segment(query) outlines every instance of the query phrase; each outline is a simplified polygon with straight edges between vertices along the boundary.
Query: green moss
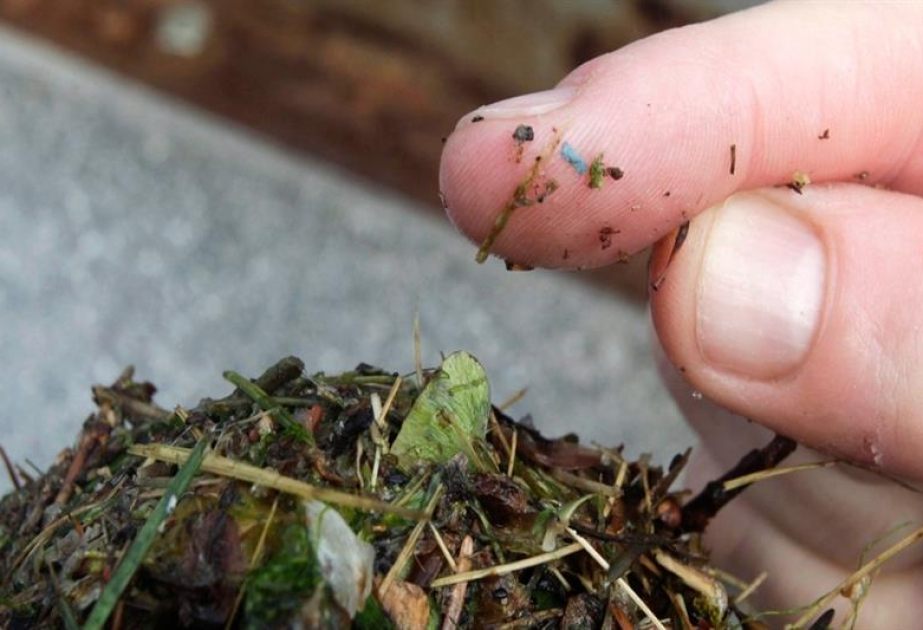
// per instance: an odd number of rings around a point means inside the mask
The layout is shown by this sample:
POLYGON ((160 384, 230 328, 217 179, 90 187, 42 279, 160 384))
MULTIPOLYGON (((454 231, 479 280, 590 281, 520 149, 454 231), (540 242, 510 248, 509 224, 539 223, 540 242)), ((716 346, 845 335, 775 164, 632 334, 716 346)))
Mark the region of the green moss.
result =
POLYGON ((293 523, 282 532, 277 550, 266 562, 252 573, 246 585, 246 599, 244 607, 244 627, 250 629, 274 627, 289 617, 302 606, 321 582, 321 576, 307 528, 303 525, 293 523))
POLYGON ((391 630, 397 627, 388 619, 380 605, 374 596, 367 597, 365 607, 356 616, 353 620, 352 625, 353 630, 391 630))

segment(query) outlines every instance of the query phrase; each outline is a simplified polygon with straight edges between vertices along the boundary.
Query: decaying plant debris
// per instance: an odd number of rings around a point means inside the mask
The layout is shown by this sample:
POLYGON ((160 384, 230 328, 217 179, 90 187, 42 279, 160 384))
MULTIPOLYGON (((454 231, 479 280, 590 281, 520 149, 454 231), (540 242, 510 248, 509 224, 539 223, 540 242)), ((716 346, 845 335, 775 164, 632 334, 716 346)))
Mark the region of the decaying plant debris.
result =
POLYGON ((728 489, 727 480, 776 466, 795 446, 783 437, 744 458, 739 466, 689 501, 674 485, 690 454, 677 455, 665 469, 645 458, 627 462, 620 449, 589 448, 570 437, 546 440, 524 419, 517 422, 491 404, 487 377, 473 356, 459 352, 446 358, 441 368, 403 377, 364 365, 340 376, 306 375, 302 361, 287 357, 253 381, 229 372, 225 376, 237 389, 225 398, 203 400, 195 409, 168 411, 153 403, 154 386, 134 381, 129 369, 110 387, 93 388, 98 411, 86 421, 74 448, 64 451, 48 472, 36 477, 22 469, 11 473, 19 488, 0 501, 0 627, 46 627, 387 628, 519 628, 690 629, 767 627, 741 610, 741 591, 753 589, 710 567, 698 535, 716 511, 742 488, 728 489))

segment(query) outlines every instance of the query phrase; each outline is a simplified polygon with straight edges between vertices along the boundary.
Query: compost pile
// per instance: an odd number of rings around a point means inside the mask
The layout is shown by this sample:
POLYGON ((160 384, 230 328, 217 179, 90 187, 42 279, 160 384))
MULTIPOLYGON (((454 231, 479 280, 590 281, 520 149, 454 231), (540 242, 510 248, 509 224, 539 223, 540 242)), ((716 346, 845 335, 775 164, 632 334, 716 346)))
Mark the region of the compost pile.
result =
MULTIPOLYGON (((206 399, 193 409, 164 410, 153 402, 154 386, 134 381, 130 368, 111 386, 93 388, 98 411, 87 419, 76 442, 41 476, 6 464, 17 488, 0 501, 0 627, 133 628, 168 627, 265 628, 539 628, 672 629, 765 628, 742 611, 735 597, 747 586, 710 567, 698 535, 717 510, 741 489, 727 492, 719 479, 693 499, 673 486, 690 453, 679 455, 664 469, 646 457, 626 462, 620 448, 587 447, 571 436, 550 441, 534 430, 528 417, 515 421, 491 403, 486 375, 474 357, 460 351, 448 356, 439 368, 402 376, 366 366, 339 375, 307 374, 300 359, 285 358, 254 380, 225 373, 236 389, 223 399, 206 399)), ((795 445, 779 437, 764 449, 748 454, 727 478, 775 466, 795 445)))

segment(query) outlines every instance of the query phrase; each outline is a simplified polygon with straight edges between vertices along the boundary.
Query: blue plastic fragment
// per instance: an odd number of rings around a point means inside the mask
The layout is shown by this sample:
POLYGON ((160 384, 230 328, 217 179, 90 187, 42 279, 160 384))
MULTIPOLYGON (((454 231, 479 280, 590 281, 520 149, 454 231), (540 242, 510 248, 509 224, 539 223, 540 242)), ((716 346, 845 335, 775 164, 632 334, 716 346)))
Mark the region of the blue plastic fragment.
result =
POLYGON ((585 161, 569 143, 565 142, 562 146, 560 153, 561 155, 574 169, 581 176, 587 173, 588 167, 585 161))

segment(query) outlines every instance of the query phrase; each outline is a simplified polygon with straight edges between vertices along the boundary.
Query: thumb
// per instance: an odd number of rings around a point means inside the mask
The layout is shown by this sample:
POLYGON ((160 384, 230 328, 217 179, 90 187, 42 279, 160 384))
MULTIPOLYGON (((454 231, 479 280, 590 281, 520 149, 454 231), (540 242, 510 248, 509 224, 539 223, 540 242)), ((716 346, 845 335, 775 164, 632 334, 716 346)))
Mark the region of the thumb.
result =
POLYGON ((923 271, 923 200, 914 196, 853 185, 833 184, 805 188, 803 196, 779 188, 735 195, 693 220, 683 246, 669 262, 674 240, 658 245, 652 257, 651 277, 664 277, 651 301, 653 322, 666 354, 691 385, 722 406, 813 447, 852 461, 923 480, 923 464, 918 456, 923 442, 923 285, 917 280, 923 271))

